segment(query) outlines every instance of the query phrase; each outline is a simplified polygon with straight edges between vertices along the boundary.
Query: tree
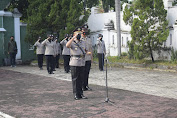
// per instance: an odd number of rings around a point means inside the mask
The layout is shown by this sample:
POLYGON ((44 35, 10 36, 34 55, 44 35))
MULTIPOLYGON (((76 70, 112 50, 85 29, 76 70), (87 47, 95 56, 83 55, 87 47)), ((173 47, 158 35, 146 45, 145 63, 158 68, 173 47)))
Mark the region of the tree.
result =
POLYGON ((20 11, 19 12, 23 14, 21 18, 22 21, 26 22, 27 20, 27 12, 28 4, 29 6, 28 0, 17 0, 19 1, 15 0, 11 0, 11 2, 7 9, 4 9, 12 12, 14 9, 15 8, 16 8, 20 11))
POLYGON ((27 24, 28 22, 27 29, 27 34, 26 38, 28 42, 34 43, 36 40, 38 36, 42 36, 44 38, 45 34, 46 36, 47 30, 48 32, 51 28, 49 27, 51 26, 50 23, 52 22, 48 22, 50 12, 51 8, 51 4, 54 2, 50 0, 28 0, 29 2, 29 6, 27 11, 28 19, 27 24))
POLYGON ((81 15, 82 15, 84 14, 83 9, 83 5, 82 0, 71 0, 68 13, 67 24, 66 22, 67 26, 67 33, 70 33, 77 27, 82 25, 86 22, 85 15, 83 19, 80 19, 81 15))
POLYGON ((27 39, 28 41, 33 43, 36 39, 39 36, 46 37, 46 33, 55 33, 60 36, 60 39, 64 38, 64 34, 67 33, 72 33, 72 32, 75 28, 84 24, 87 20, 88 16, 88 11, 85 16, 81 19, 80 18, 84 13, 83 4, 82 0, 28 0, 29 2, 29 6, 27 10, 28 20, 28 24, 27 28, 28 34, 27 39))
POLYGON ((160 51, 162 48, 163 42, 165 42, 166 41, 169 34, 168 23, 167 18, 166 20, 167 12, 164 8, 163 1, 164 0, 135 0, 129 9, 127 5, 125 8, 123 19, 124 20, 126 24, 130 24, 131 26, 131 35, 132 39, 130 43, 129 42, 130 53, 133 53, 131 58, 140 59, 151 56, 152 62, 154 62, 153 52, 156 51, 160 51))
POLYGON ((103 4, 103 8, 105 12, 108 12, 109 10, 109 8, 113 7, 114 9, 115 5, 115 0, 102 0, 103 4))

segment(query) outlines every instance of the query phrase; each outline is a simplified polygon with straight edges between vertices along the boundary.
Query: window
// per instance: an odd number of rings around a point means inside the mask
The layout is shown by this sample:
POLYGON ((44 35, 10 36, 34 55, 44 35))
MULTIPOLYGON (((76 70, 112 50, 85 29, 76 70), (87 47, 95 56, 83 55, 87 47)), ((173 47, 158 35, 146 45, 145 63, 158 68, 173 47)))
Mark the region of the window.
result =
POLYGON ((170 34, 170 45, 172 45, 172 34, 170 34))
POLYGON ((164 43, 164 47, 166 47, 166 40, 164 43))
POLYGON ((112 35, 112 44, 114 44, 114 35, 112 35))
POLYGON ((126 47, 128 47, 128 38, 127 36, 126 43, 126 47))
POLYGON ((123 36, 122 38, 122 47, 123 45, 123 36))

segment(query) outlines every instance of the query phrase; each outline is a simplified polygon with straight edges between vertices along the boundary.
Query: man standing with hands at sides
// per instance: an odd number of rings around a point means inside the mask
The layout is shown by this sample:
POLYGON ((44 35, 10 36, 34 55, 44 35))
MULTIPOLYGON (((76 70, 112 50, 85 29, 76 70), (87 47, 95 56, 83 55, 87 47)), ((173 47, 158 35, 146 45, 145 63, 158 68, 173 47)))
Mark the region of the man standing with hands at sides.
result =
POLYGON ((85 56, 85 67, 84 72, 85 70, 84 75, 84 79, 82 85, 83 92, 84 91, 91 90, 89 91, 93 90, 88 86, 88 82, 89 74, 91 66, 91 63, 93 59, 92 52, 92 44, 91 39, 86 36, 88 32, 87 25, 84 25, 82 28, 82 40, 84 40, 86 44, 88 51, 86 55, 85 56))
POLYGON ((36 52, 38 60, 38 67, 41 69, 39 70, 43 70, 42 66, 43 68, 43 60, 45 49, 43 43, 42 45, 42 41, 41 37, 38 37, 38 39, 36 43, 34 45, 37 49, 36 48, 36 52))
POLYGON ((55 40, 56 42, 56 62, 55 67, 58 68, 59 68, 59 60, 61 52, 61 47, 59 41, 58 43, 58 38, 57 36, 55 40))
POLYGON ((54 74, 53 71, 53 67, 54 69, 53 65, 54 55, 56 55, 55 52, 54 47, 55 49, 54 44, 52 40, 52 35, 51 35, 41 43, 45 46, 46 49, 45 50, 46 62, 47 66, 47 70, 49 74, 54 74))
POLYGON ((17 51, 17 45, 15 41, 13 35, 12 37, 11 35, 10 40, 8 43, 8 54, 10 55, 10 59, 11 67, 16 67, 16 61, 15 63, 17 51))
POLYGON ((65 37, 60 43, 63 47, 62 56, 63 54, 64 64, 64 69, 66 73, 68 73, 70 69, 69 63, 70 61, 70 48, 68 48, 67 49, 66 44, 69 40, 69 35, 67 34, 66 33, 65 37))
POLYGON ((66 47, 69 48, 70 48, 71 57, 70 61, 71 71, 72 81, 73 89, 74 99, 77 100, 82 99, 80 98, 85 99, 86 99, 88 98, 83 95, 82 85, 83 77, 84 79, 83 74, 85 72, 83 72, 85 64, 85 58, 84 60, 86 52, 87 51, 85 43, 82 39, 81 41, 81 28, 77 28, 74 32, 74 36, 67 42, 66 47))
POLYGON ((103 69, 104 65, 104 57, 106 53, 106 49, 104 40, 103 39, 103 35, 101 34, 99 34, 97 42, 97 51, 98 55, 99 67, 100 72, 101 71, 105 70, 103 69))

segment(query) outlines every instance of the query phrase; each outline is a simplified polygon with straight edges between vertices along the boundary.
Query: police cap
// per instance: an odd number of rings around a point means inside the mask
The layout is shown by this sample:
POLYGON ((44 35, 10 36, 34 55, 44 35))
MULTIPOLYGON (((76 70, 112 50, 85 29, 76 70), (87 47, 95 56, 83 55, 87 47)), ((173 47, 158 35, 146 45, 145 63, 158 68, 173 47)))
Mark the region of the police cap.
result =
POLYGON ((82 30, 81 27, 77 27, 73 32, 75 33, 76 32, 80 34, 82 33, 81 30, 82 30))

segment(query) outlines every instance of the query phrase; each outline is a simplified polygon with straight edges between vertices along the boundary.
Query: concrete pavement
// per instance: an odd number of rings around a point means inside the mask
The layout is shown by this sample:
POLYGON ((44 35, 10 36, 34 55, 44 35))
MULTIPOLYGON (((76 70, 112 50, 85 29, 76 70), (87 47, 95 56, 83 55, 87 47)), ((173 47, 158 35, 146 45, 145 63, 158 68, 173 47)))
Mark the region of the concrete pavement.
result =
POLYGON ((96 66, 92 67, 89 81, 90 85, 93 89, 93 91, 87 91, 83 93, 90 99, 75 101, 73 98, 71 84, 71 75, 64 73, 63 68, 58 70, 52 75, 47 74, 46 69, 40 71, 37 67, 25 66, 19 66, 15 68, 5 67, 0 67, 0 88, 1 92, 0 97, 0 111, 4 113, 8 114, 16 118, 136 118, 177 118, 177 103, 176 84, 177 82, 176 73, 163 72, 142 70, 138 70, 115 68, 111 70, 108 70, 108 74, 109 96, 110 100, 114 102, 113 104, 103 103, 106 97, 105 92, 105 72, 100 72, 96 66))
MULTIPOLYGON (((142 68, 136 69, 116 68, 108 68, 108 86, 112 88, 114 88, 126 90, 143 93, 153 95, 171 98, 177 99, 177 73, 171 72, 158 71, 143 69, 142 68)), ((3 69, 16 71, 18 72, 27 73, 49 77, 52 77, 56 79, 62 80, 71 81, 71 76, 70 72, 69 74, 64 73, 63 67, 60 68, 62 69, 57 69, 57 71, 52 75, 48 74, 45 67, 44 66, 44 70, 39 70, 37 67, 33 66, 20 66, 16 68, 4 67, 3 68, 3 69)), ((105 71, 99 71, 98 67, 93 65, 90 74, 89 83, 91 84, 105 86, 105 71)))

